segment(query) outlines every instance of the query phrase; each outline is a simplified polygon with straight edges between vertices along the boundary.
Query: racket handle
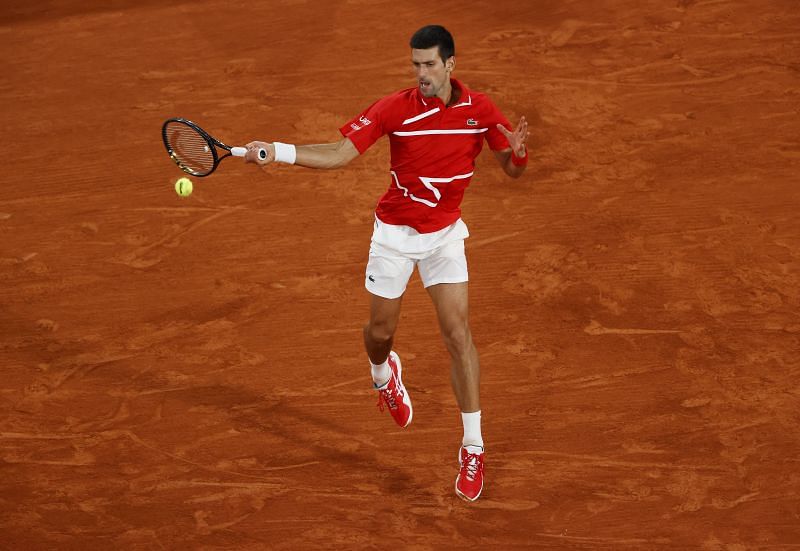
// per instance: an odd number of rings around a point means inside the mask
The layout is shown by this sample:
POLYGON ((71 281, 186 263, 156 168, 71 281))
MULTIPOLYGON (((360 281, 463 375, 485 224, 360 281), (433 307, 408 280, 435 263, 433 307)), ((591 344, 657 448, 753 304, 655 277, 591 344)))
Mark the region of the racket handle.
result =
MULTIPOLYGON (((231 147, 231 155, 238 157, 244 157, 247 151, 246 147, 231 147)), ((261 160, 265 160, 267 157, 267 151, 263 148, 259 148, 258 153, 258 158, 261 160)))

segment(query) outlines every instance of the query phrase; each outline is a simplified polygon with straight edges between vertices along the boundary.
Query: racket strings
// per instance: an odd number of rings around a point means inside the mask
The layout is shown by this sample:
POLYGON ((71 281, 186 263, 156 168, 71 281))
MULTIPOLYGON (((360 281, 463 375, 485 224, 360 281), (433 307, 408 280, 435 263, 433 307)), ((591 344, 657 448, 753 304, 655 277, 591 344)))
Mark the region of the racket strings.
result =
POLYGON ((206 138, 190 127, 180 123, 169 123, 165 133, 170 150, 170 154, 183 169, 196 173, 207 173, 213 171, 215 160, 211 147, 206 138))

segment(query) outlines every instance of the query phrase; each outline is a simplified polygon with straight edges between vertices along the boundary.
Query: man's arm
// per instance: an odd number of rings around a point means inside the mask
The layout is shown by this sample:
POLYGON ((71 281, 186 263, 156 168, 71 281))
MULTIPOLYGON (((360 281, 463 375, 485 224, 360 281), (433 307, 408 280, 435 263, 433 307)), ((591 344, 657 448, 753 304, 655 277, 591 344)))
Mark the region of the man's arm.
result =
POLYGON ((525 143, 529 135, 527 122, 524 116, 521 118, 516 130, 510 132, 501 124, 496 125, 498 129, 508 140, 511 147, 501 150, 493 151, 499 163, 506 174, 513 178, 517 178, 521 176, 526 167, 527 161, 527 151, 525 143))
POLYGON ((496 158, 506 174, 513 178, 519 178, 523 173, 525 171, 526 165, 515 165, 512 160, 512 148, 507 148, 503 150, 493 151, 496 158))
MULTIPOLYGON (((296 156, 294 164, 315 169, 330 169, 343 167, 359 156, 359 152, 350 139, 345 137, 339 141, 331 143, 295 146, 296 156)), ((245 156, 246 161, 265 166, 275 161, 276 152, 274 143, 255 141, 246 144, 248 150, 245 156), (264 148, 267 152, 267 158, 263 160, 258 159, 257 152, 259 148, 264 148)))

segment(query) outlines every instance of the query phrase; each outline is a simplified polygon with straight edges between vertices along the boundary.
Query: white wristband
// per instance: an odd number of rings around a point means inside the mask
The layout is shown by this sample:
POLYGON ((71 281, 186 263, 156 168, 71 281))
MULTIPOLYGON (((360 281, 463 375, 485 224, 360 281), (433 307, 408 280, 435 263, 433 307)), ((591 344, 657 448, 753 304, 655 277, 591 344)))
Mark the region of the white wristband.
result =
POLYGON ((296 149, 295 145, 278 142, 272 142, 275 149, 275 161, 290 164, 295 164, 296 158, 296 149))

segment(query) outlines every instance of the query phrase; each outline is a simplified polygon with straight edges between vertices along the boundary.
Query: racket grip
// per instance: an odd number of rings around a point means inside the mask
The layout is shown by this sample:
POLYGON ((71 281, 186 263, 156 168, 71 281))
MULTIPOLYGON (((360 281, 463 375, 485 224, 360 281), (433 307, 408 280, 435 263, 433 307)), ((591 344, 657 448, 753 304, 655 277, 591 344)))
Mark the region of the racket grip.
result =
MULTIPOLYGON (((247 151, 246 147, 231 147, 231 155, 238 157, 244 157, 247 151)), ((267 157, 267 151, 263 148, 259 148, 258 153, 258 158, 261 160, 265 160, 267 157)))

